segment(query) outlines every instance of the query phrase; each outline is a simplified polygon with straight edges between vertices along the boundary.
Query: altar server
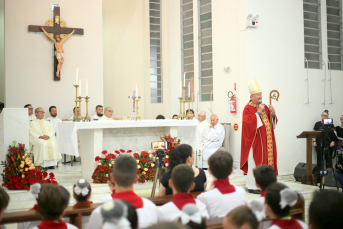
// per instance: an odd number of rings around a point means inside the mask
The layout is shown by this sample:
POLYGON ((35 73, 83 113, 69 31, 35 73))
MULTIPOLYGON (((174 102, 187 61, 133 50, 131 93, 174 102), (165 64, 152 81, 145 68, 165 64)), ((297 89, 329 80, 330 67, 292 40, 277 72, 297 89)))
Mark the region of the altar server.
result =
POLYGON ((259 166, 253 170, 254 177, 256 181, 256 185, 261 191, 261 197, 257 199, 262 203, 264 203, 264 199, 265 193, 266 188, 271 184, 277 182, 276 172, 275 171, 273 167, 268 165, 263 165, 259 166))
POLYGON ((34 110, 31 104, 27 104, 23 107, 26 108, 28 108, 28 121, 30 122, 35 119, 36 119, 36 117, 33 113, 33 109, 34 110))
POLYGON ((104 112, 104 116, 101 118, 100 117, 100 121, 113 120, 112 117, 113 113, 113 109, 110 107, 106 107, 104 112))
MULTIPOLYGON (((18 223, 18 229, 29 229, 34 227, 40 224, 42 222, 40 221, 28 221, 30 222, 26 222, 18 223)), ((41 184, 40 183, 36 183, 36 184, 30 186, 30 192, 35 199, 38 200, 38 196, 40 192, 41 188, 41 184)), ((38 211, 38 206, 37 204, 33 204, 35 205, 30 209, 28 210, 33 210, 38 211)))
POLYGON ((57 144, 55 136, 55 132, 51 123, 43 119, 45 111, 40 107, 35 110, 35 112, 37 119, 31 121, 29 126, 30 140, 30 147, 34 156, 35 162, 36 165, 40 165, 44 167, 51 167, 56 165, 61 159, 61 155, 58 151, 57 144))
MULTIPOLYGON (((0 221, 2 217, 6 208, 7 208, 10 198, 7 192, 1 187, 0 188, 0 221)), ((0 225, 0 228, 5 229, 7 228, 3 225, 0 225)))
POLYGON ((239 206, 247 203, 247 199, 245 191, 242 187, 231 185, 229 179, 229 175, 232 173, 233 159, 231 155, 228 151, 219 150, 212 154, 208 160, 209 167, 208 172, 212 175, 214 188, 206 192, 201 193, 196 199, 200 201, 205 204, 210 217, 210 218, 221 217, 225 216, 229 212, 233 209, 239 206))
MULTIPOLYGON (((122 155, 116 159, 116 162, 113 166, 113 172, 110 176, 111 181, 115 184, 115 194, 111 194, 114 200, 119 199, 125 200, 131 203, 136 209, 139 220, 138 224, 139 228, 146 228, 158 222, 157 214, 158 214, 156 206, 154 203, 147 199, 140 197, 133 192, 133 185, 137 182, 139 178, 137 174, 137 163, 134 157, 126 155, 122 155)), ((101 211, 99 206, 92 212, 88 227, 90 229, 96 228, 100 228, 103 222, 103 218, 101 215, 101 211)))
MULTIPOLYGON (((86 179, 79 179, 73 187, 73 197, 75 198, 76 202, 77 203, 73 205, 76 206, 81 207, 93 204, 93 202, 89 201, 89 200, 91 196, 91 190, 92 192, 91 186, 86 179)), ((82 216, 82 228, 87 228, 89 222, 90 216, 82 216)))
POLYGON ((50 106, 49 108, 50 118, 49 116, 46 120, 51 122, 55 131, 56 134, 54 135, 57 135, 58 127, 58 123, 63 121, 57 117, 57 110, 56 106, 50 106))
POLYGON ((211 120, 211 125, 208 126, 204 134, 204 137, 203 142, 204 144, 201 149, 202 162, 201 160, 202 166, 200 164, 199 167, 206 168, 208 167, 208 158, 216 151, 222 146, 225 136, 225 131, 224 126, 217 122, 219 121, 217 114, 212 114, 210 118, 211 120))
POLYGON ((194 179, 194 173, 193 169, 189 166, 185 164, 180 164, 174 168, 171 175, 171 179, 169 181, 169 185, 173 190, 174 195, 173 196, 173 201, 165 204, 159 208, 159 213, 158 215, 159 221, 177 221, 182 214, 182 208, 187 204, 191 203, 196 205, 202 217, 208 218, 209 216, 205 204, 198 200, 195 200, 190 192, 195 186, 194 179))
POLYGON ((295 229, 303 229, 303 228, 307 229, 309 227, 305 223, 290 216, 290 211, 292 206, 296 204, 298 199, 298 195, 295 191, 290 189, 286 186, 284 184, 275 182, 267 187, 265 195, 265 211, 268 216, 272 219, 272 226, 268 229, 286 229, 290 228, 295 229))
POLYGON ((70 195, 68 191, 64 187, 57 185, 46 184, 42 184, 39 195, 37 200, 38 202, 38 210, 43 219, 41 223, 37 226, 32 228, 35 229, 56 228, 65 229, 78 229, 75 226, 65 222, 61 219, 65 210, 68 206, 70 195))
POLYGON ((103 117, 103 106, 101 105, 97 105, 95 110, 96 114, 91 117, 91 121, 96 120, 98 120, 103 117))

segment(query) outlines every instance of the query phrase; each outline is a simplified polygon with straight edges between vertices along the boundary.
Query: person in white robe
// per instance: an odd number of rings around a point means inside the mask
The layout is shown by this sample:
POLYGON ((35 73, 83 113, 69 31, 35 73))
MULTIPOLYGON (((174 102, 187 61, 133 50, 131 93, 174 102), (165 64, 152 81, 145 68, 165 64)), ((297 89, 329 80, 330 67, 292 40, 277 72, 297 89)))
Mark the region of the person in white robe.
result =
POLYGON ((67 120, 73 120, 74 116, 75 116, 75 111, 77 116, 81 113, 80 112, 79 107, 76 108, 75 106, 73 109, 73 115, 67 120))
POLYGON ((224 126, 217 122, 219 121, 217 114, 212 114, 211 117, 211 124, 206 130, 204 134, 203 143, 201 147, 200 146, 201 154, 201 162, 199 162, 199 163, 198 167, 203 168, 208 168, 208 164, 207 161, 210 156, 222 146, 225 136, 225 131, 224 126), (202 165, 200 165, 200 163, 202 163, 202 165))
POLYGON ((198 120, 199 122, 197 128, 197 138, 198 146, 200 146, 205 138, 205 134, 206 130, 210 127, 211 124, 206 120, 206 112, 204 111, 200 111, 198 114, 198 120))
POLYGON ((35 110, 36 119, 30 122, 29 128, 30 140, 30 149, 34 156, 35 164, 40 165, 44 167, 51 167, 56 165, 61 159, 61 155, 58 151, 57 144, 55 136, 55 131, 51 123, 43 119, 45 111, 40 107, 35 110))
POLYGON ((37 116, 33 115, 33 108, 31 104, 27 104, 23 107, 26 108, 28 108, 28 122, 32 122, 31 121, 36 119, 36 117, 37 116))
POLYGON ((96 120, 100 120, 103 116, 103 106, 101 105, 97 105, 95 110, 96 114, 91 117, 91 121, 96 120))
POLYGON ((192 117, 191 120, 196 120, 195 116, 194 111, 193 109, 189 109, 189 111, 188 109, 186 114, 189 115, 189 113, 192 117))
POLYGON ((99 121, 113 120, 112 116, 113 114, 113 109, 110 107, 106 107, 104 113, 104 115, 99 121))

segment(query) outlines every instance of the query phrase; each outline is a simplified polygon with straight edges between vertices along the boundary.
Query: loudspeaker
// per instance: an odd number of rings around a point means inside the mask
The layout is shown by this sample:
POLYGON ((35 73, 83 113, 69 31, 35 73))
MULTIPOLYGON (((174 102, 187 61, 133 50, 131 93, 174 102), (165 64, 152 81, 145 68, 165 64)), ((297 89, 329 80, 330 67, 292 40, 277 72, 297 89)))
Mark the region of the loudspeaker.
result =
MULTIPOLYGON (((301 162, 295 167, 294 172, 294 174, 293 175, 296 181, 301 181, 304 174, 305 176, 306 174, 306 163, 301 163, 301 162)), ((316 164, 312 164, 312 174, 317 175, 315 174, 319 171, 319 167, 316 164)))
MULTIPOLYGON (((330 168, 326 169, 328 170, 328 174, 325 177, 325 179, 324 186, 337 187, 337 184, 339 188, 340 186, 339 182, 336 183, 336 181, 334 177, 333 171, 334 170, 330 168)), ((319 176, 319 181, 320 183, 320 179, 321 179, 319 176)))

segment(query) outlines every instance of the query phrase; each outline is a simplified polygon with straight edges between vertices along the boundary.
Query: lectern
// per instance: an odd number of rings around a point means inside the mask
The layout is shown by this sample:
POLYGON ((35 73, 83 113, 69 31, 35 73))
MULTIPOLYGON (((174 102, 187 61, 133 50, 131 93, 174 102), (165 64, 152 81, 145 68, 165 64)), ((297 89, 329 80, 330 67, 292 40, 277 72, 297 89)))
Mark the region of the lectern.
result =
POLYGON ((302 184, 312 185, 316 185, 316 180, 312 173, 312 139, 321 133, 321 131, 303 131, 299 136, 298 134, 297 138, 306 138, 306 150, 307 158, 306 167, 307 165, 306 171, 306 175, 303 176, 302 180, 302 184))

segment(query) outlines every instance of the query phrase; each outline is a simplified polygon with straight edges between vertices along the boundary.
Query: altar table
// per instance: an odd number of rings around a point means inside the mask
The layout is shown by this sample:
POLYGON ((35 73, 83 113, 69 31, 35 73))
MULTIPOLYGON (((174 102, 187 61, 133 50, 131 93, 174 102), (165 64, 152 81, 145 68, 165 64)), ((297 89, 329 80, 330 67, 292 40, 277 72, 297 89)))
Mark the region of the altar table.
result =
POLYGON ((176 120, 170 119, 168 120, 145 120, 141 121, 119 120, 84 122, 73 122, 71 121, 58 123, 58 129, 57 140, 59 148, 59 152, 77 157, 81 155, 82 173, 83 178, 90 180, 93 172, 97 165, 94 158, 104 150, 110 152, 121 149, 134 151, 151 150, 151 142, 161 141, 159 136, 169 134, 173 137, 177 137, 184 143, 195 146, 196 138, 196 131, 198 120, 176 120))

